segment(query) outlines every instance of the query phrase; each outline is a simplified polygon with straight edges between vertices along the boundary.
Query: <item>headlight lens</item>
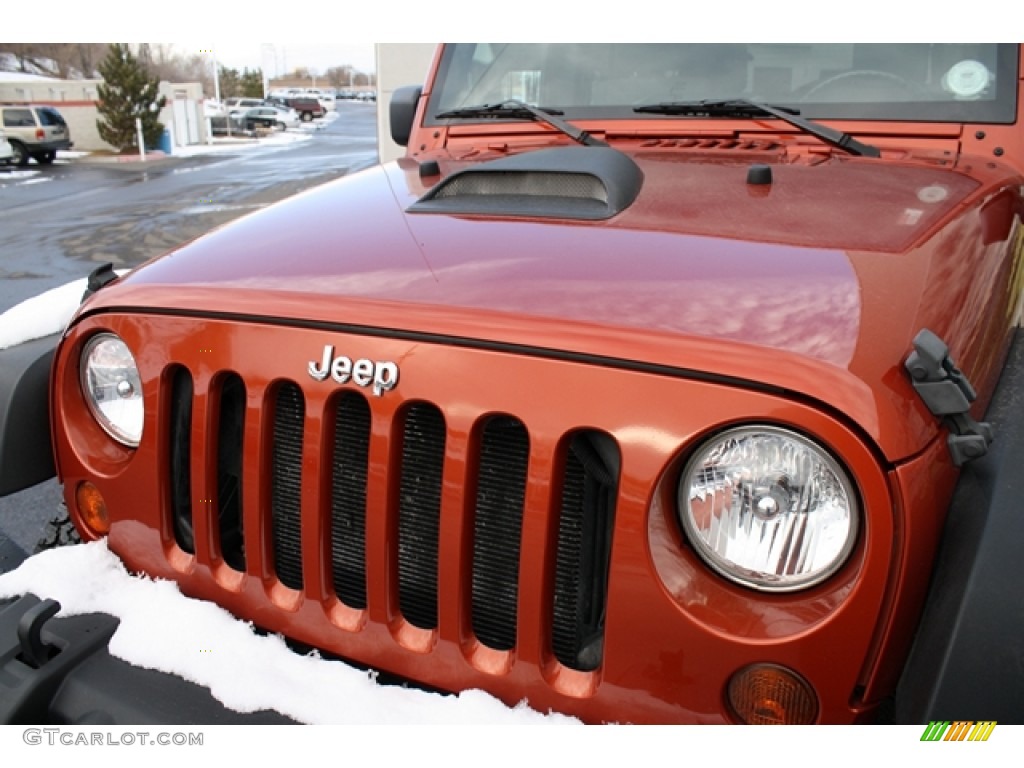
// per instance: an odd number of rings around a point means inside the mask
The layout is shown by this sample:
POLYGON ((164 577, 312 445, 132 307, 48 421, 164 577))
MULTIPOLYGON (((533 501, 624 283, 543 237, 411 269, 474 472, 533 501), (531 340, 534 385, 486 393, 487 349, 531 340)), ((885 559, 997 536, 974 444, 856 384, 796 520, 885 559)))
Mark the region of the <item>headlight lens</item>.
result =
POLYGON ((699 554, 711 567, 734 582, 766 591, 790 591, 818 584, 836 571, 845 561, 856 540, 859 513, 853 487, 844 469, 822 448, 796 432, 769 426, 752 426, 729 430, 709 440, 687 464, 680 482, 678 504, 683 527, 699 554))
POLYGON ((82 355, 80 373, 82 390, 91 413, 103 429, 115 439, 132 448, 138 445, 142 434, 144 410, 141 381, 134 359, 126 344, 114 334, 99 334, 87 343, 82 355))

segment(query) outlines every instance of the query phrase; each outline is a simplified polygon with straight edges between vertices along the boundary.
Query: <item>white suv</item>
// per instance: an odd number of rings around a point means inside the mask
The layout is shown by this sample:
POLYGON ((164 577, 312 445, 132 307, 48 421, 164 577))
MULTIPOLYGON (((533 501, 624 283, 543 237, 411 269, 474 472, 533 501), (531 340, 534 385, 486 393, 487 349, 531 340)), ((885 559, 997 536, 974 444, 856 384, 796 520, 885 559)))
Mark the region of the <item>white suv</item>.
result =
POLYGON ((64 119, 56 109, 48 106, 30 105, 2 105, 0 109, 1 116, 0 125, 13 149, 13 162, 17 165, 26 165, 31 157, 41 164, 53 163, 58 150, 71 148, 73 144, 70 138, 70 132, 64 119))

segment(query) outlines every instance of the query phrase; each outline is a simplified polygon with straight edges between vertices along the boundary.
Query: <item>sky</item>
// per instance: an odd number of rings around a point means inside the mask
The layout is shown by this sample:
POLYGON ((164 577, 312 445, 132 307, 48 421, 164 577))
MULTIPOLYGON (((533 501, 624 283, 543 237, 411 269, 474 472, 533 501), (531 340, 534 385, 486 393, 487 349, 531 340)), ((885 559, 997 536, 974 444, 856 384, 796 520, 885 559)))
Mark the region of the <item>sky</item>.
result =
MULTIPOLYGON (((262 69, 265 75, 272 78, 286 75, 300 67, 311 70, 314 74, 323 75, 331 67, 350 65, 360 72, 371 72, 376 70, 374 53, 375 49, 372 42, 355 43, 277 42, 251 42, 247 40, 233 39, 229 36, 203 42, 173 43, 175 50, 187 55, 199 52, 206 53, 211 50, 219 65, 241 71, 246 68, 251 70, 262 69)), ((271 30, 264 30, 268 40, 271 30)))

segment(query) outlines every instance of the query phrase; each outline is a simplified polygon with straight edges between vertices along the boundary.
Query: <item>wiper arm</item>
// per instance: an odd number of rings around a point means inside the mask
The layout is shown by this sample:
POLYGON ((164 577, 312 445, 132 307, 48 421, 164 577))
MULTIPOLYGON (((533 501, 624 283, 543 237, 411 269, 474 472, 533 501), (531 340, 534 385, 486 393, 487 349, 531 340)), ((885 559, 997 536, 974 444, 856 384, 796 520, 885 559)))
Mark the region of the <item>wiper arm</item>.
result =
POLYGON ((511 118, 528 119, 544 123, 553 127, 579 143, 590 146, 608 146, 607 143, 593 137, 589 133, 553 116, 564 113, 560 110, 549 108, 538 108, 519 100, 511 99, 500 102, 460 108, 438 113, 434 117, 438 119, 463 118, 511 118))
POLYGON ((880 157, 880 152, 876 147, 860 142, 848 134, 806 119, 799 116, 799 110, 741 99, 713 100, 666 102, 635 107, 634 112, 686 116, 714 116, 743 118, 769 116, 777 118, 833 146, 857 156, 880 157))

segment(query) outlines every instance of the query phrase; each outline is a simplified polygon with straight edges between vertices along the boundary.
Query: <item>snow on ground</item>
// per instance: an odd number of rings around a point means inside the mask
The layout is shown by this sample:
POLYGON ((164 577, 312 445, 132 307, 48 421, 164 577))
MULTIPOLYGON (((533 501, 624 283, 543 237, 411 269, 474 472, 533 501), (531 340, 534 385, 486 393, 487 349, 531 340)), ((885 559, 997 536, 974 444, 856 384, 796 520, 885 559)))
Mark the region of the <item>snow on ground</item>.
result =
POLYGON ((545 716, 524 706, 510 708, 486 693, 473 690, 454 697, 378 684, 366 673, 340 662, 299 655, 288 649, 281 637, 257 635, 249 624, 239 621, 214 604, 184 597, 174 583, 130 575, 102 541, 44 552, 27 559, 18 569, 0 576, 0 599, 30 592, 57 600, 62 606, 61 616, 103 611, 122 620, 110 643, 110 653, 135 665, 175 674, 210 689, 215 697, 230 708, 243 712, 272 709, 304 723, 362 725, 376 724, 485 725, 576 724, 577 720, 559 715, 545 716))

